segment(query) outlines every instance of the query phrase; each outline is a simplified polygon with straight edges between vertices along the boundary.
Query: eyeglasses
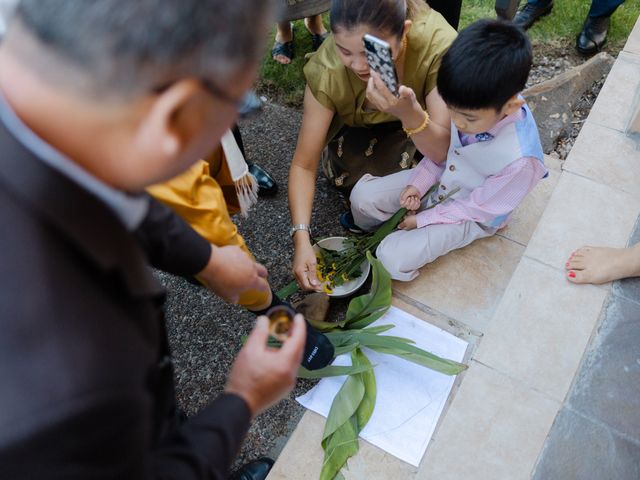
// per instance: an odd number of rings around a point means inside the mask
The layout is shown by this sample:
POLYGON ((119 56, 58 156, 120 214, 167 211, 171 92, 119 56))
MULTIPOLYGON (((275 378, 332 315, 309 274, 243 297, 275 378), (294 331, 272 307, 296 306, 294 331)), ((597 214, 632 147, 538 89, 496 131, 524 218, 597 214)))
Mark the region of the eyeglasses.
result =
POLYGON ((217 86, 209 80, 201 78, 200 82, 205 89, 213 96, 223 101, 228 104, 233 106, 238 112, 243 105, 245 101, 245 94, 239 99, 232 97, 217 86))
MULTIPOLYGON (((198 80, 205 90, 213 96, 226 103, 234 107, 235 110, 239 111, 246 101, 246 95, 244 95, 239 99, 232 97, 211 81, 207 79, 201 78, 198 80)), ((152 89, 154 93, 159 94, 170 88, 174 82, 172 82, 152 89)))

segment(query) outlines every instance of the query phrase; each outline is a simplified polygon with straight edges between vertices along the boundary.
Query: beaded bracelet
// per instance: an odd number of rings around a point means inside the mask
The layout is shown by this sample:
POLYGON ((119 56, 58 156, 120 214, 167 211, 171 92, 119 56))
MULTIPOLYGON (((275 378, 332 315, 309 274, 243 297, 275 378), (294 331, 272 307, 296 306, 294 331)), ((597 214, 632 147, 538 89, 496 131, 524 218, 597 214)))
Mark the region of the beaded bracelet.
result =
POLYGON ((430 118, 428 112, 423 110, 424 114, 425 114, 424 119, 420 126, 417 126, 419 127, 413 129, 409 129, 403 126, 403 130, 407 137, 411 137, 413 135, 421 132, 428 126, 430 122, 430 118))

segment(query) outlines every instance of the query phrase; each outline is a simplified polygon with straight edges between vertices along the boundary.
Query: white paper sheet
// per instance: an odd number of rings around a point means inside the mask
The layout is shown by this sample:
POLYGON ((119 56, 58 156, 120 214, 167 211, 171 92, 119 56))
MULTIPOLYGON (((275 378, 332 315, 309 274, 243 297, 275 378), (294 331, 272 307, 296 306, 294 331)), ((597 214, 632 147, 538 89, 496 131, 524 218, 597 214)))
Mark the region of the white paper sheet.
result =
MULTIPOLYGON (((452 387, 455 377, 447 376, 391 355, 377 353, 365 348, 365 353, 375 366, 377 393, 376 405, 371 419, 359 436, 404 461, 417 467, 422 459, 452 387)), ((448 359, 462 362, 468 343, 395 307, 391 307, 387 314, 371 326, 394 324, 394 328, 382 334, 410 338, 416 342, 416 346, 448 359)), ((347 377, 342 376, 322 379, 312 390, 296 399, 301 405, 326 417, 335 396, 347 377)), ((351 365, 350 353, 335 358, 334 365, 351 365)))

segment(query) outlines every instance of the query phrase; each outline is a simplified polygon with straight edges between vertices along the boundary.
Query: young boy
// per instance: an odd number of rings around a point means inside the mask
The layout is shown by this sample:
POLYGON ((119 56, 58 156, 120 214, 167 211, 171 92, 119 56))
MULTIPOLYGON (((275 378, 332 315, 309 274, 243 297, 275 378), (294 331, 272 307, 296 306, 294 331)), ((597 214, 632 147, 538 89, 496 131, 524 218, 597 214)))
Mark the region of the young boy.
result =
POLYGON ((451 141, 445 165, 439 165, 425 157, 414 169, 383 177, 364 176, 354 187, 350 197, 352 213, 356 224, 367 231, 373 229, 392 215, 402 206, 409 210, 397 230, 384 239, 377 249, 377 256, 394 279, 408 281, 416 277, 419 268, 452 250, 464 247, 476 239, 492 235, 506 224, 512 212, 530 191, 547 173, 543 163, 543 154, 535 121, 519 92, 524 88, 532 64, 532 48, 527 36, 518 28, 510 24, 491 20, 480 20, 462 31, 443 58, 438 74, 437 87, 451 114, 451 141), (436 183, 438 188, 426 198, 421 198, 436 183))

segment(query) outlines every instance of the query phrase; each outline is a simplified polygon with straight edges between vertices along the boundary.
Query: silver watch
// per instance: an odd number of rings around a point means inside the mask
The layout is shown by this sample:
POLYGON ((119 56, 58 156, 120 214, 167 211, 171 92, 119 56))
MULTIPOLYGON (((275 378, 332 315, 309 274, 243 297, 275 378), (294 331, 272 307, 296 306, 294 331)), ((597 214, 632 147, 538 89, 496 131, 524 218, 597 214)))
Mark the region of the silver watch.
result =
POLYGON ((311 230, 309 225, 307 224, 294 224, 291 228, 289 233, 292 238, 296 232, 301 230, 306 231, 308 232, 311 237, 311 230))

